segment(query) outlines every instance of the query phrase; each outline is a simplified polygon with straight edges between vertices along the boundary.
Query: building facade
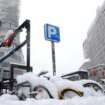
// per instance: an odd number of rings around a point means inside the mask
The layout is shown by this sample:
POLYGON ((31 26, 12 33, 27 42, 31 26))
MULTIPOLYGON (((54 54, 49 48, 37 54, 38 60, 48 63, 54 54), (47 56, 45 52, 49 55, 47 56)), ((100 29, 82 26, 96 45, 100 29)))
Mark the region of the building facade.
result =
MULTIPOLYGON (((0 38, 3 38, 5 34, 6 34, 8 30, 15 29, 18 27, 19 23, 19 10, 20 0, 0 0, 0 38)), ((24 57, 22 51, 23 50, 20 50, 18 51, 8 58, 1 63, 0 62, 0 67, 8 67, 6 68, 10 67, 10 63, 18 63, 22 64, 26 63, 24 61, 24 57)), ((19 37, 19 35, 17 35, 17 36, 14 40, 11 47, 1 47, 0 50, 0 58, 1 58, 13 48, 17 46, 20 42, 19 37)))
POLYGON ((103 7, 98 7, 96 12, 96 16, 87 33, 87 37, 83 43, 83 47, 84 57, 86 59, 90 59, 90 61, 84 63, 80 68, 81 71, 81 69, 88 70, 90 68, 94 67, 101 64, 105 64, 105 1, 102 6, 103 7))
POLYGON ((94 67, 88 69, 88 78, 93 80, 100 81, 100 79, 105 79, 105 65, 101 64, 102 65, 98 65, 94 67))

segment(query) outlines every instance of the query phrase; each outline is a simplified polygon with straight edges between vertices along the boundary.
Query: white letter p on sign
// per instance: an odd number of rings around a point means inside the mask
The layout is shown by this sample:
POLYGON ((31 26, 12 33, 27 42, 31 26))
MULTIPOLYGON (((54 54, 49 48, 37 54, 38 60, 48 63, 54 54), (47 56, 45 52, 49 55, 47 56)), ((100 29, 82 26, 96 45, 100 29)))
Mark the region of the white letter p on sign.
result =
POLYGON ((52 35, 56 35, 56 29, 54 27, 50 26, 48 26, 48 36, 50 39, 52 35))

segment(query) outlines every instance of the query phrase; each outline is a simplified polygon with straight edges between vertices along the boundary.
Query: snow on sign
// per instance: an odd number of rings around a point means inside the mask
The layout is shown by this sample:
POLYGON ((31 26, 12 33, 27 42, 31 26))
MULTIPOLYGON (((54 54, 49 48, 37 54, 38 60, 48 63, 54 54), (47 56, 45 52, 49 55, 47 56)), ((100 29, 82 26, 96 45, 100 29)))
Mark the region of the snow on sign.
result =
POLYGON ((45 24, 44 27, 45 35, 45 39, 51 41, 60 42, 60 34, 59 27, 53 25, 47 24, 45 24))

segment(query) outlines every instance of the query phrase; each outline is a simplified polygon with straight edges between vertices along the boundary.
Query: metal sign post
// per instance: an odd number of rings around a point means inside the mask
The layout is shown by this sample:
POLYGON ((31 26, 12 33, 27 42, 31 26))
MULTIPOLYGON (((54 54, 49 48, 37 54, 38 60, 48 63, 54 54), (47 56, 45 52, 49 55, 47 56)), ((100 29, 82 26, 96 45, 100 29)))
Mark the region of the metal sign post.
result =
POLYGON ((54 42, 60 42, 60 36, 59 27, 48 24, 45 24, 45 28, 44 26, 45 30, 45 40, 47 40, 51 41, 52 53, 52 59, 53 71, 53 75, 56 75, 56 66, 55 53, 55 49, 54 42))
POLYGON ((56 66, 55 53, 55 46, 53 41, 51 41, 52 51, 52 57, 53 69, 53 75, 56 75, 56 66))

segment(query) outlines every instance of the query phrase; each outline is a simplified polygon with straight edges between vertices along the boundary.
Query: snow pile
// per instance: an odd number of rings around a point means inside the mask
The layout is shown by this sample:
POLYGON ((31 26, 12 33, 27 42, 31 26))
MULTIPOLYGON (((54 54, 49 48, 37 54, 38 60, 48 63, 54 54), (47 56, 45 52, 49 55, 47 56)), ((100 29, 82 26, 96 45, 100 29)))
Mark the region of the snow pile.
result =
POLYGON ((84 91, 83 94, 84 92, 84 97, 95 96, 95 97, 104 96, 104 94, 100 92, 96 92, 93 88, 90 88, 86 87, 85 89, 84 87, 84 91))
POLYGON ((75 83, 72 81, 65 79, 63 79, 59 77, 51 77, 50 81, 51 81, 55 84, 58 89, 58 90, 62 91, 64 89, 68 89, 68 88, 77 90, 82 91, 83 91, 84 87, 81 85, 77 83, 75 83))
MULTIPOLYGON (((33 87, 40 85, 42 85, 46 87, 56 99, 45 99, 37 100, 33 98, 28 98, 24 101, 20 101, 17 96, 13 95, 5 94, 1 96, 0 97, 0 105, 95 105, 93 104, 98 105, 105 105, 105 95, 101 94, 98 93, 93 90, 94 89, 88 88, 84 88, 79 82, 75 83, 77 82, 68 81, 70 80, 65 80, 59 77, 51 77, 50 80, 47 80, 47 79, 43 77, 39 77, 35 75, 32 73, 27 73, 21 76, 18 76, 17 79, 18 84, 21 83, 28 81, 31 85, 33 87), (58 97, 58 90, 61 90, 65 88, 69 88, 67 87, 71 88, 76 89, 84 92, 84 96, 82 97, 75 97, 71 99, 62 99, 64 100, 57 99, 58 97)), ((25 92, 29 91, 27 87, 26 87, 21 90, 25 92)))
MULTIPOLYGON (((16 101, 14 100, 19 100, 17 96, 15 95, 14 95, 5 94, 0 97, 0 102, 3 101, 13 100, 16 101)), ((0 105, 1 105, 1 104, 0 103, 0 105)))
POLYGON ((59 92, 60 91, 61 91, 65 89, 72 89, 77 90, 83 92, 84 96, 84 97, 93 96, 103 96, 103 93, 101 92, 96 92, 93 88, 87 87, 83 87, 83 84, 91 82, 89 83, 95 83, 101 87, 102 88, 103 88, 100 84, 94 81, 90 80, 84 80, 76 81, 72 81, 65 79, 63 79, 59 77, 51 77, 50 81, 52 81, 56 86, 59 92))
MULTIPOLYGON (((49 81, 45 78, 43 77, 39 77, 34 74, 31 72, 29 73, 27 73, 23 75, 21 75, 16 78, 17 80, 18 85, 20 83, 22 83, 28 81, 34 89, 35 85, 36 86, 42 85, 48 89, 52 95, 53 97, 58 99, 57 89, 53 83, 49 81)), ((24 90, 24 89, 23 88, 23 90, 24 90)))
MULTIPOLYGON (((85 87, 83 88, 84 96, 88 97, 86 96, 103 96, 105 94, 103 92, 99 90, 99 91, 96 92, 91 86, 91 88, 89 87, 85 87)), ((85 80, 73 81, 77 84, 79 84, 83 86, 83 85, 88 83, 89 84, 90 83, 97 84, 97 86, 99 86, 103 91, 103 87, 97 82, 92 80, 87 80, 83 79, 85 80)))
POLYGON ((86 80, 88 79, 85 80, 84 78, 83 80, 75 81, 76 82, 77 82, 83 85, 83 84, 90 83, 94 83, 101 87, 103 89, 102 85, 97 82, 92 80, 86 80))
MULTIPOLYGON (((46 87, 54 98, 58 99, 58 92, 59 92, 65 89, 72 89, 80 91, 84 93, 84 97, 93 96, 103 96, 103 94, 101 93, 96 92, 94 89, 90 88, 83 87, 83 84, 88 82, 95 83, 95 81, 90 80, 86 80, 78 81, 76 82, 65 79, 63 79, 60 77, 53 76, 49 78, 51 79, 49 80, 44 77, 39 77, 34 74, 31 72, 29 73, 27 73, 23 75, 19 76, 16 78, 17 80, 18 85, 20 83, 22 83, 28 81, 34 89, 35 86, 43 85, 42 86, 46 87)), ((26 92, 29 92, 29 88, 25 87, 23 88, 21 88, 20 92, 21 94, 21 91, 25 93, 26 97, 29 93, 26 92)), ((98 86, 99 84, 101 88, 101 86, 99 83, 98 86)))
POLYGON ((0 105, 105 105, 105 96, 99 97, 91 97, 93 96, 87 97, 76 97, 72 99, 61 100, 53 99, 40 100, 30 99, 25 100, 27 101, 23 101, 13 100, 16 98, 13 96, 8 95, 4 95, 0 97, 0 105))

